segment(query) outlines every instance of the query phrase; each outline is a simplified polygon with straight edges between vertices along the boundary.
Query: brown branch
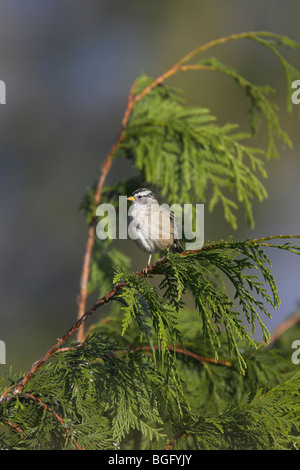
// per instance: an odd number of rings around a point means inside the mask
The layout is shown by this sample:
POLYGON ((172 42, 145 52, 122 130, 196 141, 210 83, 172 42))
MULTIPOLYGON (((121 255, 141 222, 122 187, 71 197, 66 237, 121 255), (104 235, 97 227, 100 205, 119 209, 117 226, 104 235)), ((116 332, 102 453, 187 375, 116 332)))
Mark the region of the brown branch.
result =
POLYGON ((9 420, 8 419, 7 424, 10 426, 21 434, 23 434, 26 439, 28 438, 28 437, 21 428, 14 423, 9 420))
MULTIPOLYGON (((74 332, 78 330, 96 310, 111 300, 115 294, 128 284, 126 281, 115 285, 106 295, 101 298, 87 311, 76 322, 62 337, 57 340, 56 344, 49 349, 42 357, 33 363, 27 373, 23 377, 15 386, 11 386, 4 390, 0 398, 0 403, 5 399, 10 399, 7 396, 10 391, 12 396, 19 394, 24 387, 35 373, 41 368, 46 361, 58 351, 62 344, 64 344, 74 332)), ((147 268, 147 272, 143 269, 135 274, 140 277, 155 273, 155 269, 166 262, 167 258, 164 256, 147 268)), ((184 252, 180 254, 183 255, 188 252, 184 252)))
POLYGON ((300 310, 288 318, 277 327, 271 336, 271 338, 267 346, 268 347, 272 346, 286 331, 295 325, 300 322, 300 310))
MULTIPOLYGON (((98 308, 102 306, 110 300, 115 294, 119 290, 127 283, 121 283, 116 285, 113 289, 95 303, 92 308, 85 312, 83 316, 69 329, 65 335, 57 340, 56 344, 45 353, 42 357, 32 364, 29 370, 19 382, 15 386, 12 391, 12 395, 18 395, 31 378, 54 353, 59 349, 62 344, 64 344, 71 335, 80 328, 80 327, 98 308)), ((4 399, 12 387, 10 387, 4 391, 0 397, 0 402, 4 399)))
POLYGON ((190 52, 184 56, 177 62, 168 70, 164 73, 158 77, 149 85, 138 95, 136 95, 135 100, 139 100, 157 86, 167 79, 174 75, 178 72, 188 70, 193 70, 202 68, 207 70, 207 66, 201 65, 202 66, 194 65, 182 66, 187 62, 200 53, 218 45, 224 44, 230 41, 240 39, 250 39, 258 42, 257 36, 276 36, 270 33, 262 31, 260 32, 247 32, 235 34, 226 37, 222 37, 216 40, 210 41, 198 47, 190 52))
MULTIPOLYGON (((95 230, 97 218, 93 217, 89 225, 88 234, 82 268, 80 283, 80 289, 77 302, 78 304, 77 319, 80 319, 84 313, 86 307, 86 303, 88 292, 88 286, 90 267, 91 257, 95 239, 95 230)), ((109 173, 112 163, 112 159, 114 154, 124 137, 122 135, 123 127, 120 132, 120 135, 108 154, 103 164, 101 173, 95 193, 94 198, 94 205, 96 206, 100 203, 103 187, 108 173, 109 173)), ((77 338, 80 343, 84 340, 84 328, 82 324, 78 330, 77 338)))
MULTIPOLYGON (((259 243, 266 241, 280 239, 299 239, 300 237, 300 235, 286 235, 282 234, 280 235, 270 236, 253 239, 248 241, 248 243, 256 244, 259 243)), ((268 245, 271 246, 277 246, 275 245, 268 245)))
MULTIPOLYGON (((188 356, 198 361, 202 364, 206 363, 210 363, 227 367, 231 367, 231 363, 229 361, 223 360, 216 360, 210 357, 203 356, 193 352, 193 351, 187 350, 169 345, 166 347, 171 351, 175 351, 176 353, 188 356)), ((150 353, 151 355, 151 350, 149 346, 144 346, 131 350, 133 351, 144 350, 150 353)), ((154 349, 158 349, 159 347, 160 346, 154 345, 154 349)))
MULTIPOLYGON (((223 360, 217 360, 213 358, 197 354, 192 351, 183 349, 176 346, 175 348, 171 345, 166 346, 170 351, 174 351, 178 354, 185 355, 191 357, 202 364, 209 363, 226 367, 230 367, 233 365, 229 361, 223 360)), ((141 350, 147 351, 147 352, 151 357, 151 348, 148 346, 141 346, 130 350, 133 352, 141 350)), ((73 347, 61 348, 56 352, 65 352, 71 350, 76 350, 79 346, 73 347)), ((125 349, 123 350, 116 350, 115 353, 124 353, 125 349)), ((158 351, 159 346, 154 344, 153 348, 158 351)))
MULTIPOLYGON (((88 233, 80 280, 80 290, 77 299, 78 308, 77 315, 77 319, 79 320, 85 312, 88 293, 88 285, 92 252, 95 240, 96 217, 94 215, 89 225, 88 233)), ((111 168, 113 157, 116 151, 124 138, 123 132, 127 124, 134 104, 133 95, 135 84, 135 82, 131 88, 128 99, 127 106, 123 117, 120 131, 116 141, 107 155, 103 163, 96 190, 94 196, 94 206, 97 206, 100 202, 104 185, 108 174, 111 168)), ((84 339, 84 325, 82 324, 78 330, 77 335, 77 340, 82 343, 84 339)))
MULTIPOLYGON (((227 367, 231 367, 231 363, 229 361, 223 360, 216 360, 210 357, 203 356, 188 350, 181 349, 176 347, 174 352, 181 354, 191 357, 196 360, 202 363, 202 364, 206 363, 210 363, 227 367)), ((168 349, 174 351, 174 347, 172 346, 168 346, 168 349)))

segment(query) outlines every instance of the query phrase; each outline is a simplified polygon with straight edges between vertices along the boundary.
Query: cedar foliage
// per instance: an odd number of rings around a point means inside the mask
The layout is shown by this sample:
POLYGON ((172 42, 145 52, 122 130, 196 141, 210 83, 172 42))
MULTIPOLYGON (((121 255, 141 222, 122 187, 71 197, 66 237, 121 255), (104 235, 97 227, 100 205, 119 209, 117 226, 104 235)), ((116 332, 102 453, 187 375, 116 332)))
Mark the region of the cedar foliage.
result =
MULTIPOLYGON (((116 290, 107 303, 107 311, 98 317, 82 345, 71 338, 66 347, 57 350, 17 393, 12 393, 20 378, 11 373, 12 389, 4 391, 0 402, 1 448, 12 449, 283 449, 298 448, 300 413, 300 376, 291 360, 290 342, 281 340, 269 347, 270 334, 264 322, 281 302, 271 270, 271 251, 279 249, 300 255, 300 247, 291 242, 292 235, 240 241, 231 239, 207 243, 199 250, 165 256, 155 263, 149 275, 130 272, 130 259, 109 240, 95 240, 90 268, 89 293, 97 291, 101 299, 114 285, 116 290), (254 342, 253 335, 259 327, 265 343, 254 342), (186 298, 192 299, 194 308, 187 308, 186 298)), ((149 91, 135 104, 114 157, 129 159, 136 170, 137 177, 105 186, 101 200, 117 205, 117 195, 126 195, 142 185, 154 188, 170 203, 205 202, 212 212, 217 204, 222 204, 225 220, 235 229, 237 225, 237 209, 241 207, 250 226, 254 224, 253 199, 261 201, 268 195, 262 180, 267 177, 264 161, 278 156, 277 141, 292 146, 289 137, 280 127, 277 106, 269 98, 271 87, 257 86, 212 56, 191 65, 189 69, 216 71, 227 75, 243 88, 249 100, 250 134, 239 132, 236 124, 219 125, 208 109, 186 105, 181 91, 143 75, 136 80, 133 90, 133 99, 149 86, 149 91), (259 130, 262 120, 266 123, 268 142, 266 150, 248 145, 259 130)), ((294 41, 278 35, 263 32, 240 35, 268 48, 279 60, 286 74, 288 89, 287 103, 290 109, 290 84, 300 73, 280 54, 283 47, 300 48, 294 41)), ((81 204, 88 223, 94 216, 94 184, 87 192, 81 204)), ((178 63, 177 71, 188 70, 187 60, 201 52, 200 48, 178 63)))

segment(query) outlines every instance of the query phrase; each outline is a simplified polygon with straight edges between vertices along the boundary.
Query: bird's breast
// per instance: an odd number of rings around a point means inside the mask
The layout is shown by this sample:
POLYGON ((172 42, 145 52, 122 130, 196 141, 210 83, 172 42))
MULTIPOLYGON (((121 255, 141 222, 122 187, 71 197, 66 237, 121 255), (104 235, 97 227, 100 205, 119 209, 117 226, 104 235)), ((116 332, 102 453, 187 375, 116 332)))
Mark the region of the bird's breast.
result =
POLYGON ((133 204, 129 213, 129 235, 136 243, 140 249, 150 253, 158 252, 171 247, 174 242, 174 229, 173 224, 170 223, 170 216, 160 209, 159 205, 153 205, 149 207, 137 207, 133 204))

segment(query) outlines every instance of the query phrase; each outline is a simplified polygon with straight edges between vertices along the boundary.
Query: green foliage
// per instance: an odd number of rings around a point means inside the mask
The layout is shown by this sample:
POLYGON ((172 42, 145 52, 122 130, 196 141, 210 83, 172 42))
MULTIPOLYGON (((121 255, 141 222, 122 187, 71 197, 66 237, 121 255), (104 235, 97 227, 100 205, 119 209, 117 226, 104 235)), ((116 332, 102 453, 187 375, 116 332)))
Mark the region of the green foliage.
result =
MULTIPOLYGON (((234 212, 241 203, 248 221, 253 226, 252 201, 254 197, 261 201, 267 196, 266 190, 256 173, 265 179, 266 173, 261 157, 264 151, 246 145, 241 142, 250 138, 250 134, 233 132, 239 126, 231 124, 220 126, 215 123, 215 119, 207 109, 188 106, 184 103, 177 90, 161 84, 135 106, 133 115, 126 130, 126 139, 122 141, 121 149, 126 157, 132 159, 135 166, 147 182, 161 189, 162 195, 168 197, 170 203, 190 203, 195 200, 208 203, 211 212, 218 202, 223 205, 225 218, 233 227, 237 228, 237 220, 234 212)), ((150 84, 151 78, 142 75, 137 84, 137 90, 150 84)))
MULTIPOLYGON (((261 317, 261 313, 271 318, 267 305, 276 308, 280 302, 275 281, 270 270, 270 260, 260 245, 266 245, 265 241, 255 241, 235 242, 231 240, 207 245, 195 253, 188 253, 183 257, 177 254, 169 256, 166 263, 159 265, 152 273, 164 276, 159 285, 160 293, 154 289, 149 277, 145 278, 120 272, 115 278, 115 282, 126 282, 127 286, 120 292, 124 303, 122 334, 135 319, 140 329, 140 334, 145 336, 153 352, 153 329, 156 336, 159 351, 166 352, 169 344, 181 341, 176 317, 183 305, 182 298, 186 291, 192 294, 195 306, 200 315, 203 335, 202 340, 208 342, 212 350, 214 358, 218 360, 218 350, 221 346, 220 338, 221 332, 226 333, 229 352, 236 354, 242 373, 246 365, 240 352, 237 339, 246 340, 251 346, 255 346, 251 336, 255 333, 256 323, 259 323, 265 343, 269 343, 270 335, 261 317), (215 278, 221 271, 232 284, 235 302, 225 290, 215 285, 215 278), (247 322, 252 327, 249 333, 247 322)), ((300 247, 286 243, 275 247, 300 254, 300 247)))
MULTIPOLYGON (((261 247, 266 241, 235 242, 230 240, 206 245, 199 251, 185 256, 171 255, 151 273, 163 278, 158 287, 153 286, 152 277, 126 273, 119 270, 114 279, 117 286, 121 281, 123 286, 114 298, 120 308, 107 318, 100 319, 82 345, 70 343, 68 348, 59 352, 38 371, 19 395, 3 402, 1 408, 1 422, 14 422, 14 427, 2 437, 2 446, 23 449, 72 449, 77 445, 86 449, 163 448, 170 445, 175 448, 264 449, 289 448, 298 432, 300 379, 289 357, 277 349, 268 350, 252 339, 242 319, 254 329, 257 319, 267 338, 267 330, 258 312, 270 315, 258 296, 273 307, 279 302, 274 280, 268 268, 269 259, 261 247), (222 271, 231 281, 242 309, 238 312, 225 289, 214 283, 218 276, 218 270, 222 271), (192 293, 195 303, 195 310, 185 310, 184 305, 186 292, 192 293), (260 271, 265 283, 260 282, 258 276, 246 273, 255 269, 260 271), (246 287, 253 291, 251 297, 246 287), (285 398, 277 401, 280 394, 285 398), (267 283, 271 293, 266 292, 267 283)), ((275 247, 299 253, 300 248, 289 244, 282 244, 275 247)))
MULTIPOLYGON (((19 378, 10 374, 11 387, 0 400, 1 448, 10 449, 197 449, 298 449, 300 413, 300 376, 291 359, 291 338, 299 339, 298 325, 295 334, 268 346, 270 335, 265 322, 280 303, 276 283, 271 271, 270 250, 278 249, 300 255, 300 247, 281 240, 300 237, 269 236, 261 239, 238 241, 231 239, 204 244, 201 249, 181 254, 168 254, 152 266, 149 272, 130 273, 130 259, 109 239, 94 242, 91 260, 88 293, 96 292, 106 305, 105 314, 98 316, 81 345, 71 340, 47 360, 30 378, 21 390, 13 389, 19 378), (264 343, 253 340, 258 326, 264 343)), ((250 102, 250 134, 238 132, 236 124, 216 125, 216 119, 207 109, 186 105, 180 91, 143 75, 136 82, 131 98, 134 106, 113 158, 127 158, 137 172, 135 177, 103 187, 101 202, 108 202, 118 208, 118 195, 127 195, 140 186, 155 186, 169 203, 206 202, 211 211, 221 202, 225 218, 233 228, 237 227, 236 210, 241 206, 250 225, 254 223, 252 206, 254 198, 261 201, 268 195, 261 180, 267 177, 264 161, 278 155, 276 140, 292 145, 287 135, 280 127, 276 105, 269 99, 270 88, 254 85, 236 71, 213 57, 199 60, 191 69, 217 71, 233 79, 245 92, 250 102), (268 141, 266 150, 244 144, 258 133, 262 118, 267 123, 268 141)), ((297 44, 287 38, 267 33, 245 33, 242 37, 249 38, 269 49, 279 60, 285 71, 288 82, 299 73, 282 56, 278 47, 299 48, 297 44)), ((87 191, 80 206, 89 224, 95 221, 95 183, 87 191)), ((181 71, 186 60, 180 60, 174 70, 181 71)))
POLYGON ((71 343, 68 350, 59 352, 37 373, 19 396, 1 404, 1 423, 13 423, 19 430, 9 427, 1 437, 1 447, 20 449, 75 449, 74 441, 85 449, 144 449, 154 448, 162 449, 171 444, 173 448, 202 449, 264 449, 289 448, 296 439, 295 435, 299 430, 299 394, 300 378, 293 369, 291 362, 278 350, 268 350, 260 345, 256 350, 242 344, 247 370, 245 376, 239 374, 239 358, 233 357, 230 363, 223 359, 228 357, 228 345, 225 336, 221 338, 220 362, 207 361, 212 357, 212 349, 203 343, 201 323, 195 311, 181 310, 178 326, 183 335, 187 331, 186 349, 178 350, 176 357, 177 378, 167 373, 165 366, 158 360, 154 361, 145 342, 137 334, 137 325, 131 325, 120 338, 122 317, 114 318, 109 323, 103 318, 81 346, 71 343), (178 376, 183 390, 178 390, 178 376), (55 413, 63 419, 63 425, 58 420, 55 413), (37 402, 31 397, 38 397, 42 402, 37 402), (109 336, 109 340, 104 338, 105 333, 109 336), (187 355, 192 351, 194 356, 187 355))
POLYGON ((129 257, 127 256, 113 245, 111 239, 102 240, 96 239, 93 251, 90 269, 90 273, 88 289, 89 293, 94 292, 97 288, 98 292, 98 296, 101 297, 110 289, 113 281, 115 270, 115 266, 123 266, 124 269, 129 269, 131 264, 129 257))
MULTIPOLYGON (((234 69, 223 64, 214 58, 207 58, 202 60, 199 64, 204 66, 211 70, 220 72, 229 76, 235 80, 239 86, 243 88, 250 103, 249 113, 250 117, 250 124, 252 135, 256 135, 260 126, 262 117, 264 117, 267 123, 268 139, 268 145, 265 154, 267 159, 279 156, 275 139, 276 137, 281 139, 289 148, 292 144, 288 136, 281 128, 277 112, 278 108, 275 103, 268 99, 268 95, 275 91, 269 86, 259 86, 252 83, 243 77, 234 69)), ((287 73, 288 83, 291 83, 290 79, 290 75, 297 76, 297 71, 287 63, 283 62, 287 71, 292 70, 296 73, 287 73)))
POLYGON ((265 393, 259 392, 250 400, 246 396, 238 406, 230 405, 216 418, 201 418, 188 434, 190 439, 197 443, 201 449, 213 449, 218 450, 222 449, 239 450, 262 450, 268 448, 281 451, 286 445, 286 435, 289 434, 289 439, 297 439, 298 419, 300 410, 299 393, 299 374, 296 374, 293 378, 265 393))

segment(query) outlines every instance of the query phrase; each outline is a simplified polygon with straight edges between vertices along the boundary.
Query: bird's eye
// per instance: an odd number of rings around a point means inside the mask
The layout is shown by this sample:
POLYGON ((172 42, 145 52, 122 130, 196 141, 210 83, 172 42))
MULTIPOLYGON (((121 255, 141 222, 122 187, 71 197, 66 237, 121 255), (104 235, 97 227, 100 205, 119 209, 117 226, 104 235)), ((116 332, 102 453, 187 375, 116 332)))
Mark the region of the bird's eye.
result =
POLYGON ((140 198, 143 196, 139 195, 136 197, 140 198))

